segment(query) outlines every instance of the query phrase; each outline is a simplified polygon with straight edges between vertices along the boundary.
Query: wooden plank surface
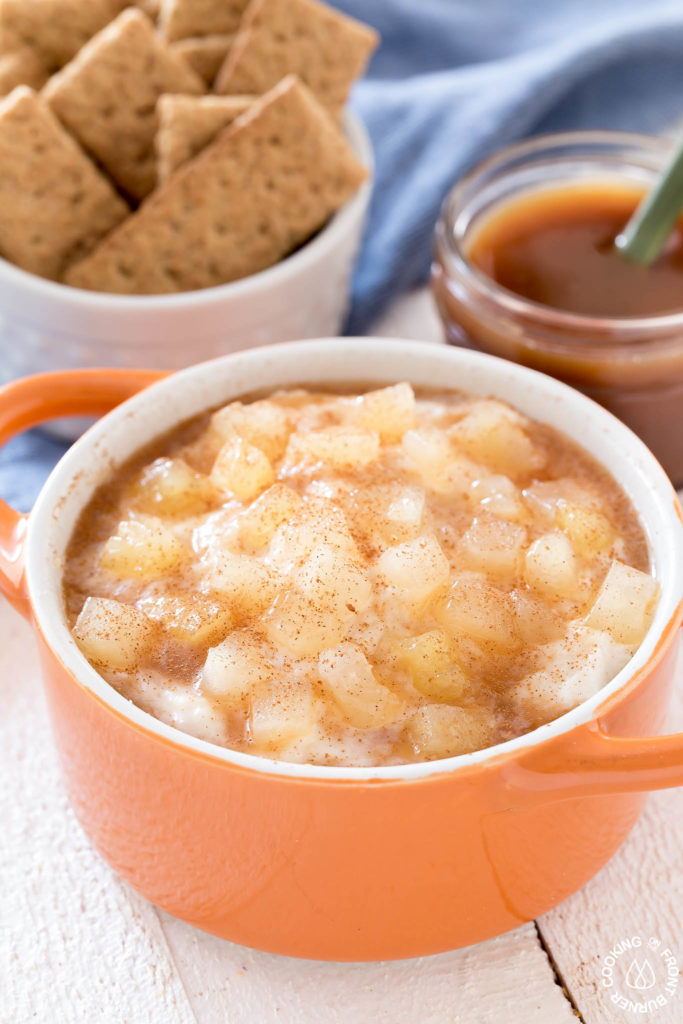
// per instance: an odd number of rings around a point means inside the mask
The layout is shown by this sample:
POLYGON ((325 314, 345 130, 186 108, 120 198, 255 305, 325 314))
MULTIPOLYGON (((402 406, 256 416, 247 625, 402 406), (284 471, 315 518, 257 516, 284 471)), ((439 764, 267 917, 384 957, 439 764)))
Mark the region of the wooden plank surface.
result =
MULTIPOLYGON (((628 840, 600 873, 581 890, 539 921, 539 928, 566 986, 586 1022, 590 1024, 618 1024, 631 1019, 656 1020, 658 1024, 679 1024, 683 1021, 683 972, 671 997, 665 990, 666 967, 661 956, 663 949, 671 949, 678 971, 683 971, 683 788, 650 794, 644 810, 628 840), (624 982, 625 975, 634 958, 641 960, 647 957, 656 972, 657 984, 651 989, 641 991, 629 989, 624 982), (621 1009, 609 998, 615 993, 639 1001, 662 994, 667 1004, 642 1014, 621 1009), (614 946, 634 937, 642 939, 642 949, 620 954, 611 970, 613 984, 608 987, 602 984, 601 972, 614 946), (657 939, 661 944, 656 951, 647 950, 648 939, 657 939)), ((679 656, 677 676, 678 681, 669 722, 669 732, 683 731, 683 650, 679 656)))
POLYGON ((207 936, 164 914, 160 918, 199 1024, 214 1024, 218 1020, 236 1024, 389 1024, 577 1024, 571 1008, 556 980, 533 924, 469 949, 414 960, 364 964, 317 963, 259 953, 207 936))
POLYGON ((2 599, 0 615, 0 827, 0 1023, 9 1024, 195 1024, 195 1017, 172 959, 155 909, 117 878, 93 850, 67 804, 49 728, 31 630, 2 599))

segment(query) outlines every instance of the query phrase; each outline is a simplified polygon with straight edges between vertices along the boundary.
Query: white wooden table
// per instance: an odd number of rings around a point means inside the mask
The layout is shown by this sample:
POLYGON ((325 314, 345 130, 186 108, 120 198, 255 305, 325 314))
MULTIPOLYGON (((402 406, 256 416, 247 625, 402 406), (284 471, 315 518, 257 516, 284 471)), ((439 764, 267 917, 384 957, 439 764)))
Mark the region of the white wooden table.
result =
MULTIPOLYGON (((613 1005, 600 973, 614 944, 635 936, 656 937, 683 963, 683 790, 651 795, 644 813, 623 848, 591 883, 543 919, 476 947, 412 961, 354 965, 300 961, 259 953, 207 936, 155 909, 116 877, 91 848, 67 804, 49 731, 29 627, 3 601, 0 610, 0 1024, 297 1024, 577 1024, 621 1024, 652 1019, 662 1024, 683 1023, 683 981, 664 1007, 639 1015, 613 1005)), ((374 332, 440 341, 438 326, 425 292, 401 300, 374 332)), ((683 730, 683 679, 669 726, 683 730)))

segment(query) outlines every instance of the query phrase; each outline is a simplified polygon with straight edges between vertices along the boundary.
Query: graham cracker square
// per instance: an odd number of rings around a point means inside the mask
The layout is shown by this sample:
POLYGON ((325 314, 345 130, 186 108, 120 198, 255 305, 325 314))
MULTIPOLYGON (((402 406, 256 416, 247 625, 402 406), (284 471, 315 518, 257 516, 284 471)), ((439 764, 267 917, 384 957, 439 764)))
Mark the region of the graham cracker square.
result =
POLYGON ((0 0, 0 49, 7 51, 23 47, 33 50, 50 72, 60 68, 70 60, 92 36, 119 14, 128 4, 129 0, 0 0))
POLYGON ((50 279, 59 279, 68 265, 89 253, 104 235, 121 222, 130 212, 128 206, 33 91, 25 86, 19 86, 0 103, 0 254, 21 268, 50 279))
POLYGON ((17 85, 24 84, 36 88, 40 88, 48 78, 48 71, 34 49, 23 46, 14 51, 0 54, 0 96, 5 95, 13 90, 17 85))
POLYGON ((204 81, 208 88, 212 85, 217 73, 221 66, 234 39, 234 34, 225 34, 187 38, 170 44, 171 50, 185 59, 190 66, 204 81))
POLYGON ((288 73, 296 74, 333 113, 340 114, 354 80, 361 76, 380 38, 374 29, 333 9, 317 0, 251 0, 240 29, 216 78, 214 89, 217 93, 262 94, 288 73))
POLYGON ((197 97, 166 95, 160 98, 157 107, 159 126, 156 139, 158 162, 158 181, 163 182, 179 167, 197 154, 216 137, 219 132, 247 110, 255 98, 231 96, 227 97, 211 96, 197 97))
POLYGON ((162 184, 131 217, 80 264, 71 268, 64 281, 70 285, 99 291, 136 294, 154 294, 194 290, 218 285, 250 275, 273 265, 311 237, 355 191, 368 174, 325 109, 295 76, 289 76, 256 102, 206 148, 162 184))
POLYGON ((234 33, 238 28, 248 0, 161 0, 159 20, 159 27, 162 34, 169 42, 190 37, 229 34, 234 33))
POLYGON ((204 83, 181 57, 173 53, 159 37, 148 17, 138 10, 131 8, 123 12, 88 42, 71 62, 49 80, 43 91, 45 102, 80 143, 104 168, 127 195, 138 202, 153 189, 156 183, 156 161, 154 142, 157 127, 156 104, 160 95, 171 92, 199 94, 205 91, 204 83))

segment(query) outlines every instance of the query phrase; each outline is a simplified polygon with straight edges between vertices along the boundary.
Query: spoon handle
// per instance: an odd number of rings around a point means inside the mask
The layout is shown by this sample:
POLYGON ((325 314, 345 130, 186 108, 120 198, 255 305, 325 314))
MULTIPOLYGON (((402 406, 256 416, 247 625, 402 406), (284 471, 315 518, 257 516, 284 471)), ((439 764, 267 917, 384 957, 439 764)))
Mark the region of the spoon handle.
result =
POLYGON ((647 267, 655 261, 662 251, 683 207, 683 141, 681 141, 657 183, 643 199, 634 212, 627 225, 614 242, 619 253, 633 262, 647 267))

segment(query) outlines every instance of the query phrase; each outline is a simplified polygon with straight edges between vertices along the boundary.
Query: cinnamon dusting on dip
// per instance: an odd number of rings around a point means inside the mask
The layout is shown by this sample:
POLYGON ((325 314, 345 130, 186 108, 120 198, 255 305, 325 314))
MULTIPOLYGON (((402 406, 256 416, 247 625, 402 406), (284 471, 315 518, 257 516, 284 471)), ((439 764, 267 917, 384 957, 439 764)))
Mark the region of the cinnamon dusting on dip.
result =
POLYGON ((554 718, 594 694, 625 665, 647 631, 659 588, 650 575, 645 538, 629 502, 608 473, 568 439, 497 400, 456 393, 415 393, 406 383, 358 395, 290 390, 251 402, 235 402, 179 428, 140 452, 95 493, 75 531, 68 550, 64 589, 69 624, 84 655, 121 694, 167 723, 210 742, 271 758, 327 765, 385 765, 436 759, 478 749, 511 738, 554 718))

